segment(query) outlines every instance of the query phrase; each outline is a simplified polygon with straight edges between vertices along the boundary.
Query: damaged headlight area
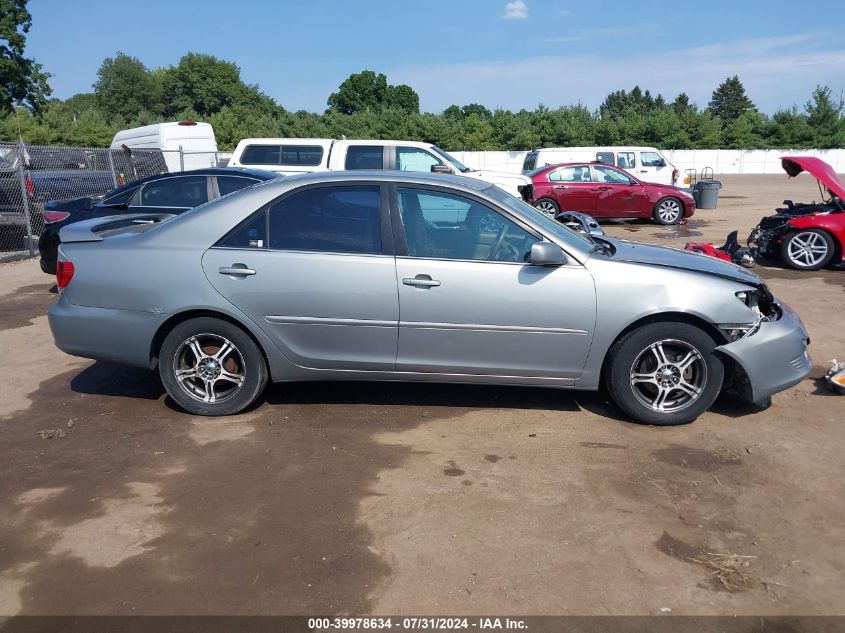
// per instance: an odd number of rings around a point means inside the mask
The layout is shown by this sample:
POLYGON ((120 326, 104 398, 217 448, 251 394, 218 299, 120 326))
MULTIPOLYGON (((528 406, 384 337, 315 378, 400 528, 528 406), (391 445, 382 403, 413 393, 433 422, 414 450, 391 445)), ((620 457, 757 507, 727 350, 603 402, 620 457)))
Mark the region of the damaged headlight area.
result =
POLYGON ((779 215, 764 217, 752 231, 747 240, 748 245, 760 255, 766 257, 775 257, 778 252, 779 246, 784 236, 789 230, 790 226, 789 222, 791 218, 789 216, 779 215))
POLYGON ((740 291, 735 293, 736 298, 741 301, 756 314, 756 319, 749 323, 725 323, 716 325, 730 343, 753 335, 758 332, 762 323, 778 320, 782 315, 781 311, 767 287, 762 284, 756 288, 740 291))

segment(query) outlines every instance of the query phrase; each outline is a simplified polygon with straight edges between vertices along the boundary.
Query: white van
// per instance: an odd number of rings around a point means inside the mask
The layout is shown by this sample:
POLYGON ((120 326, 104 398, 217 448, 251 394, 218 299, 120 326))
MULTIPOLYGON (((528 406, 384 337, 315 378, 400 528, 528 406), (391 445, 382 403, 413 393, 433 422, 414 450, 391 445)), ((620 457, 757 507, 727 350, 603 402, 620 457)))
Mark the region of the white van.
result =
POLYGON ((284 175, 294 175, 298 173, 364 169, 414 171, 456 174, 489 182, 518 197, 527 196, 531 180, 524 175, 483 169, 477 170, 464 165, 445 151, 430 143, 395 140, 342 140, 307 138, 247 138, 239 142, 229 162, 228 166, 249 167, 275 171, 284 175))
POLYGON ((574 162, 591 162, 596 161, 619 167, 627 171, 633 176, 642 181, 668 185, 678 185, 678 174, 675 168, 658 149, 651 147, 624 146, 600 147, 541 148, 528 153, 523 164, 523 173, 549 165, 574 162))
POLYGON ((111 149, 120 149, 125 146, 131 149, 157 149, 162 151, 169 172, 206 168, 217 166, 217 144, 212 126, 207 123, 187 121, 154 124, 120 131, 116 133, 110 146, 111 149))

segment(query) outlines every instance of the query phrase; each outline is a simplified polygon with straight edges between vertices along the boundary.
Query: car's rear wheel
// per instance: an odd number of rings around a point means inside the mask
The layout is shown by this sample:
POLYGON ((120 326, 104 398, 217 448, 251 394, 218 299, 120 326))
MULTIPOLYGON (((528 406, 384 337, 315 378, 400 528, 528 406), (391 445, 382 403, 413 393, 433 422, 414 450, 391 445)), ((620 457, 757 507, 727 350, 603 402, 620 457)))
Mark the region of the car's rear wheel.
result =
POLYGON ((801 270, 817 270, 822 268, 830 262, 834 254, 835 247, 833 239, 827 232, 816 229, 806 229, 793 232, 787 235, 783 242, 781 253, 783 258, 789 266, 801 270))
POLYGON ((178 405, 190 413, 209 416, 218 416, 236 413, 253 403, 266 386, 268 373, 262 353, 251 337, 238 327, 226 321, 209 317, 200 317, 178 324, 164 339, 159 356, 159 374, 168 393, 178 405))
POLYGON ((560 210, 558 204, 553 200, 546 198, 541 198, 532 205, 544 214, 553 219, 555 219, 560 210))
POLYGON ((682 219, 684 210, 683 205, 679 199, 671 197, 667 197, 660 200, 655 206, 653 212, 653 218, 658 224, 665 225, 677 224, 682 219))
POLYGON ((724 378, 724 367, 722 361, 714 352, 716 344, 707 333, 692 325, 678 322, 664 322, 644 325, 621 338, 610 350, 605 379, 610 396, 619 407, 636 421, 657 425, 674 425, 692 422, 712 405, 721 390, 724 378))

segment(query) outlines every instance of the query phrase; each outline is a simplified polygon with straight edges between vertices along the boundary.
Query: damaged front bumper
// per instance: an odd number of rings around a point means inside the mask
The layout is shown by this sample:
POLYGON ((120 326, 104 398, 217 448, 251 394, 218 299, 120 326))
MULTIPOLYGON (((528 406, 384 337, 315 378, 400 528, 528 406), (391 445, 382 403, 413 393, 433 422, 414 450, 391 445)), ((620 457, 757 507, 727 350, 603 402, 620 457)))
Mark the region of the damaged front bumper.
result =
POLYGON ((752 248, 754 253, 764 257, 774 257, 778 255, 780 246, 784 238, 790 227, 789 222, 790 218, 777 215, 763 218, 757 226, 752 231, 747 240, 748 246, 752 248))
POLYGON ((774 394, 794 386, 806 377, 812 369, 812 362, 808 353, 809 337, 806 329, 797 314, 784 304, 778 303, 782 316, 776 320, 762 322, 754 334, 716 348, 716 350, 732 359, 742 371, 746 380, 742 390, 750 401, 756 403, 762 402, 774 394))

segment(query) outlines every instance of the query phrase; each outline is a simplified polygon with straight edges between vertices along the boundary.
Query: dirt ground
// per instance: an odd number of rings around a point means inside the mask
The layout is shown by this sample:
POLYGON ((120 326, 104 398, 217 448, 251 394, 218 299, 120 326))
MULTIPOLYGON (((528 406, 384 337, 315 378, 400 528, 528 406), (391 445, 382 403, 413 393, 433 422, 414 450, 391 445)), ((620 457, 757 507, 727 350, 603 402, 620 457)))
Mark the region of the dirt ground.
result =
MULTIPOLYGON (((54 349, 44 313, 56 296, 47 292, 53 282, 30 261, 0 267, 0 372, 0 614, 637 614, 845 614, 845 476, 845 397, 828 394, 819 379, 829 358, 844 358, 845 271, 798 273, 777 268, 757 268, 776 294, 796 308, 810 329, 814 377, 777 396, 769 410, 757 411, 723 401, 693 424, 670 429, 632 425, 598 394, 535 389, 387 384, 313 384, 272 386, 257 409, 231 419, 201 419, 179 412, 169 402, 155 373, 69 357, 54 349)), ((612 235, 670 245, 696 240, 720 240, 734 227, 743 235, 786 196, 802 201, 818 196, 810 178, 724 177, 719 210, 698 212, 687 226, 609 225, 612 235)))

